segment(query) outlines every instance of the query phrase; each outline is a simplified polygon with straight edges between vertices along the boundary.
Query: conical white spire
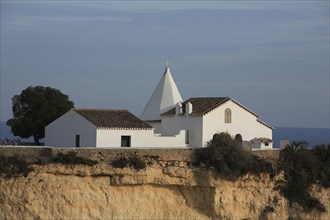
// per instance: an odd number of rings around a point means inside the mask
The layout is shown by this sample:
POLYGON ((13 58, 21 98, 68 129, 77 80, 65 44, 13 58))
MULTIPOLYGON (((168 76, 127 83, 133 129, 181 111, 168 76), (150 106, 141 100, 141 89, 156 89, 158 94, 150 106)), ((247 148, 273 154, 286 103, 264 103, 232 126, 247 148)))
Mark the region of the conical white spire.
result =
POLYGON ((169 67, 166 67, 165 72, 153 93, 144 109, 144 110, 140 118, 145 121, 150 120, 159 120, 161 119, 160 114, 161 114, 169 110, 174 107, 175 107, 178 102, 182 102, 182 99, 179 91, 171 75, 169 67))

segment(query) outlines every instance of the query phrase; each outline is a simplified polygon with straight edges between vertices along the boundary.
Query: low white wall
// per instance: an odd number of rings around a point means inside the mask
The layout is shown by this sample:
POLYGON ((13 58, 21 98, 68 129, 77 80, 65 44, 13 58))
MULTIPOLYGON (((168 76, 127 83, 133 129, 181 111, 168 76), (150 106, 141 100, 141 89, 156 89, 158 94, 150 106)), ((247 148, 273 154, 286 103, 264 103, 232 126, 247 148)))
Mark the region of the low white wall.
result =
POLYGON ((186 136, 186 132, 185 130, 181 130, 178 135, 172 136, 164 136, 159 134, 155 134, 153 140, 153 145, 159 147, 189 147, 189 145, 185 144, 186 136))
POLYGON ((154 134, 154 130, 133 130, 125 129, 127 130, 117 129, 119 130, 111 129, 99 129, 97 132, 97 140, 96 147, 121 147, 121 136, 131 136, 131 147, 186 147, 185 142, 185 132, 181 131, 178 135, 172 136, 162 136, 158 134, 154 134))
POLYGON ((176 115, 174 116, 163 116, 162 119, 162 125, 161 129, 162 131, 162 135, 176 135, 181 132, 180 131, 184 130, 188 130, 189 132, 189 146, 194 148, 201 147, 202 147, 202 117, 190 116, 186 116, 188 115, 180 116, 176 115))
POLYGON ((154 133, 160 134, 161 132, 161 126, 162 126, 161 122, 147 122, 148 124, 154 128, 154 133))
POLYGON ((273 147, 273 143, 268 143, 268 146, 265 145, 265 143, 259 142, 253 142, 252 146, 253 146, 254 149, 259 149, 263 150, 272 149, 273 147))

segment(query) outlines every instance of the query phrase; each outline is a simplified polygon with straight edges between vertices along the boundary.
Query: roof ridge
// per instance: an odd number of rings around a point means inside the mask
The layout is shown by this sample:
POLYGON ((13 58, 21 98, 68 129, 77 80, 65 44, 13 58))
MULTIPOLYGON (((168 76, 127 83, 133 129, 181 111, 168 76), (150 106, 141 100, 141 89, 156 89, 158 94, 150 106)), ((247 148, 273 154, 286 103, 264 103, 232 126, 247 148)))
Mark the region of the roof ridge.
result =
MULTIPOLYGON (((225 103, 230 100, 232 99, 229 97, 217 97, 223 99, 224 99, 224 100, 220 102, 212 107, 212 106, 200 114, 203 115, 204 115, 217 108, 225 103)), ((212 98, 211 96, 210 98, 212 98)))
POLYGON ((212 99, 227 98, 231 98, 227 96, 219 97, 221 96, 216 96, 208 97, 202 96, 204 97, 191 97, 185 101, 188 101, 190 99, 212 99))
POLYGON ((90 108, 72 108, 72 110, 86 110, 101 111, 129 111, 126 109, 104 109, 90 108))
MULTIPOLYGON (((187 102, 191 102, 191 103, 193 106, 193 113, 192 113, 189 115, 195 116, 199 116, 204 115, 223 104, 231 99, 230 97, 191 97, 183 102, 184 106, 187 102), (211 101, 212 103, 212 105, 205 107, 205 105, 202 109, 200 108, 196 113, 196 103, 205 102, 205 100, 207 101, 211 101)), ((160 115, 164 116, 171 115, 175 114, 175 108, 173 108, 168 111, 160 115)))

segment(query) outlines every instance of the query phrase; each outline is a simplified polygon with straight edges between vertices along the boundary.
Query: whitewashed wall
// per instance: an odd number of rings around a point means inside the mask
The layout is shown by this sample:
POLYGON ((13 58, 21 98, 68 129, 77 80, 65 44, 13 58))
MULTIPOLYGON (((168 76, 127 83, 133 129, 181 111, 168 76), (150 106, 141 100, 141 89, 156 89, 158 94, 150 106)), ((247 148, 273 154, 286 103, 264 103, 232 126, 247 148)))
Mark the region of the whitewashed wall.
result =
POLYGON ((190 145, 185 144, 186 136, 186 132, 183 130, 177 134, 172 136, 168 136, 157 134, 155 134, 153 138, 153 142, 151 146, 162 147, 162 148, 171 147, 190 147, 190 145))
POLYGON ((147 122, 148 124, 154 128, 154 133, 160 134, 161 132, 161 122, 147 122))
POLYGON ((154 130, 141 130, 119 129, 99 129, 97 132, 97 140, 96 147, 121 147, 121 136, 131 136, 131 147, 186 147, 185 142, 185 132, 183 131, 174 136, 162 136, 158 134, 154 134, 154 130))
POLYGON ((162 135, 174 135, 178 134, 181 130, 189 130, 189 146, 192 147, 201 147, 202 145, 202 117, 191 116, 183 115, 185 116, 178 115, 174 115, 176 116, 163 116, 162 119, 162 135))
POLYGON ((241 134, 243 141, 249 141, 257 137, 264 137, 272 139, 272 129, 264 125, 257 121, 257 117, 238 105, 232 101, 228 101, 222 105, 207 114, 203 118, 203 142, 204 144, 211 139, 215 133, 222 132, 228 132, 233 138, 237 134, 241 134), (230 107, 231 111, 231 123, 225 123, 225 109, 230 107))
POLYGON ((96 127, 84 118, 74 111, 70 110, 70 111, 66 113, 62 116, 51 123, 45 128, 45 146, 62 147, 75 147, 75 141, 76 135, 80 135, 80 147, 91 147, 95 146, 96 140, 96 127))
POLYGON ((269 145, 267 147, 266 144, 258 140, 255 139, 252 141, 252 145, 253 149, 259 149, 261 150, 272 149, 273 145, 273 142, 267 144, 269 145))
POLYGON ((76 135, 80 135, 80 147, 121 147, 121 136, 131 136, 131 147, 188 147, 185 143, 185 131, 179 131, 174 135, 169 136, 165 135, 155 134, 153 129, 148 130, 132 129, 97 129, 94 125, 74 111, 70 111, 65 114, 47 126, 45 130, 45 145, 55 147, 75 147, 76 135))
POLYGON ((258 122, 257 125, 258 135, 260 136, 257 136, 257 138, 261 137, 265 137, 270 139, 273 140, 272 136, 273 132, 274 131, 260 122, 258 122))

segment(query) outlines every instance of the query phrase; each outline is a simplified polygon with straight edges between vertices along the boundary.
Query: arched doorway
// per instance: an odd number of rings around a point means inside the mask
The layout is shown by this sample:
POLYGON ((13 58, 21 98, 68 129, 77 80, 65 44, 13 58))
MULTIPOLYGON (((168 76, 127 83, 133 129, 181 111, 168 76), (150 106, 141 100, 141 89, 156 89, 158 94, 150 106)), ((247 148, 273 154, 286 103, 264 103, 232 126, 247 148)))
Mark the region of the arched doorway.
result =
POLYGON ((235 140, 241 145, 239 146, 243 146, 243 139, 241 134, 237 134, 235 136, 235 140))

